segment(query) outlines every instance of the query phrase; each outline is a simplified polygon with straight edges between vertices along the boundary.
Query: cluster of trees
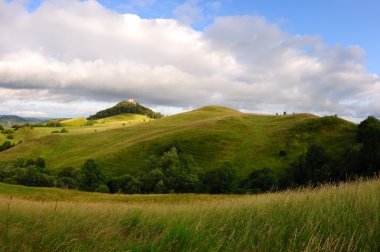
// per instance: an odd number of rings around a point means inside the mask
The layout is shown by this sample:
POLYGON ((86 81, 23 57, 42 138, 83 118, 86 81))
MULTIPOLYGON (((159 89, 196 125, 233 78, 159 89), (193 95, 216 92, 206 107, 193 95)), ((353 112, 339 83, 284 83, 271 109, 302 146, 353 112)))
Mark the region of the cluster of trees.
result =
POLYGON ((252 172, 248 178, 240 183, 241 187, 251 189, 251 192, 259 192, 271 190, 278 190, 303 186, 316 186, 325 183, 332 183, 354 179, 358 177, 372 177, 380 172, 380 121, 374 117, 369 117, 361 122, 358 127, 357 138, 357 143, 351 146, 346 147, 343 155, 339 157, 333 157, 329 155, 323 147, 312 143, 308 148, 305 154, 301 155, 294 163, 290 165, 286 171, 284 176, 278 178, 274 172, 267 168, 265 168, 252 172))
POLYGON ((15 144, 10 143, 12 142, 6 141, 4 142, 2 142, 4 143, 0 145, 0 152, 7 150, 15 146, 15 144))
POLYGON ((54 186, 54 177, 50 175, 49 169, 46 169, 44 159, 40 158, 34 159, 36 160, 30 159, 27 160, 19 158, 15 162, 0 166, 0 181, 5 183, 25 185, 28 186, 46 186, 44 187, 54 186))
POLYGON ((35 127, 61 127, 65 126, 59 121, 62 119, 52 119, 54 120, 49 120, 46 122, 31 123, 31 124, 28 123, 24 125, 18 127, 28 127, 30 126, 32 130, 34 126, 35 127))
POLYGON ((88 182, 86 190, 93 191, 108 191, 112 193, 193 193, 232 193, 236 171, 230 163, 223 163, 219 168, 206 172, 197 165, 192 156, 178 151, 176 147, 172 147, 167 151, 163 153, 160 157, 152 157, 148 160, 148 164, 145 168, 134 175, 127 174, 119 177, 110 177, 104 176, 99 168, 92 168, 92 175, 96 171, 96 176, 88 182), (104 185, 108 186, 105 189, 104 185))
POLYGON ((13 162, 0 165, 0 181, 6 183, 13 184, 17 184, 29 186, 56 187, 85 190, 83 191, 96 191, 109 192, 107 185, 101 183, 105 181, 98 165, 92 160, 87 160, 84 164, 81 170, 77 170, 71 167, 63 168, 58 174, 54 175, 46 168, 44 158, 30 159, 24 159, 20 158, 13 162), (102 186, 107 189, 102 191, 102 186))
POLYGON ((5 135, 7 139, 12 139, 14 138, 13 133, 15 132, 11 129, 4 129, 2 126, 0 129, 2 134, 3 134, 5 135))
POLYGON ((60 130, 55 130, 50 133, 68 133, 69 131, 67 129, 63 128, 59 131, 60 130))
POLYGON ((49 170, 45 168, 45 161, 41 158, 34 160, 30 159, 26 160, 22 159, 18 159, 14 162, 6 164, 0 165, 0 181, 7 183, 34 186, 56 187, 108 193, 126 193, 130 194, 135 193, 188 193, 192 192, 203 193, 230 193, 234 192, 233 183, 235 179, 236 170, 232 167, 230 163, 224 163, 217 169, 206 172, 200 168, 198 166, 190 155, 179 153, 175 147, 173 147, 158 158, 151 158, 148 163, 147 167, 133 176, 128 174, 118 177, 108 176, 103 173, 101 168, 98 163, 91 159, 86 161, 80 170, 70 167, 64 168, 57 175, 52 175, 49 170))
POLYGON ((123 101, 112 107, 98 112, 94 115, 92 115, 88 118, 86 119, 91 120, 100 119, 116 115, 123 113, 127 113, 140 114, 148 116, 150 118, 157 119, 163 117, 162 113, 155 112, 143 106, 138 103, 134 104, 123 101))
MULTIPOLYGON (((46 126, 44 127, 61 127, 64 125, 58 120, 50 120, 44 124, 41 125, 44 125, 40 127, 46 126)), ((37 124, 38 126, 41 124, 37 124)))

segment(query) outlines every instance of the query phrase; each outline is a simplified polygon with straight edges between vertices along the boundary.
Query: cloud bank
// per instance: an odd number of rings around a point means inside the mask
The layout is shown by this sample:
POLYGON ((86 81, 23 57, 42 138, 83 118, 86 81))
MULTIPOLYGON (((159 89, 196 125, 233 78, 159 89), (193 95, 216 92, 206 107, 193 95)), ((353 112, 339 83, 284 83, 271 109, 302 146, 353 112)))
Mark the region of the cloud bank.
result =
POLYGON ((30 104, 42 104, 35 113, 43 113, 52 116, 54 106, 62 110, 76 107, 84 103, 97 105, 87 105, 85 110, 71 110, 72 114, 91 114, 102 106, 133 96, 143 104, 156 107, 170 107, 178 110, 212 104, 227 106, 248 111, 275 113, 284 111, 293 112, 307 112, 321 114, 336 114, 350 118, 363 118, 369 114, 380 116, 380 80, 378 76, 367 72, 365 65, 365 53, 359 46, 326 46, 319 37, 289 34, 276 25, 259 16, 243 16, 221 17, 203 31, 196 31, 186 24, 186 20, 162 19, 145 19, 129 14, 122 15, 107 9, 95 1, 73 1, 53 0, 44 2, 38 9, 30 13, 17 3, 0 0, 0 109, 1 114, 6 110, 27 112, 30 104), (9 108, 13 104, 18 104, 19 108, 9 108))

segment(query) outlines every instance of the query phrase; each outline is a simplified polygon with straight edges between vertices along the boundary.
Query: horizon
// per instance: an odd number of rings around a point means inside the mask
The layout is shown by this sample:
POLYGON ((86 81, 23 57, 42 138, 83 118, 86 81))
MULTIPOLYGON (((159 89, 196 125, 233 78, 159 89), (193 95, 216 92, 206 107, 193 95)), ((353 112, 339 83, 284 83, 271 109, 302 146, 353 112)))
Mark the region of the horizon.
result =
POLYGON ((380 117, 380 60, 376 57, 380 52, 378 41, 380 33, 376 27, 380 3, 373 1, 362 2, 358 1, 323 1, 316 4, 299 1, 288 3, 253 1, 168 1, 143 0, 123 1, 65 1, 59 0, 39 1, 0 0, 0 29, 0 35, 3 39, 0 43, 0 113, 28 117, 66 118, 85 117, 131 96, 135 97, 138 102, 156 111, 169 115, 192 110, 210 104, 228 107, 244 112, 264 114, 273 114, 285 111, 298 113, 305 112, 320 116, 336 114, 349 121, 358 122, 370 115, 380 117))
MULTIPOLYGON (((339 115, 335 114, 331 114, 319 115, 307 112, 297 112, 299 113, 285 111, 281 112, 272 113, 254 112, 240 110, 224 106, 218 105, 204 105, 204 106, 193 108, 188 110, 184 110, 177 113, 169 114, 163 114, 163 116, 167 116, 176 115, 182 113, 189 112, 208 107, 219 107, 228 109, 232 109, 238 111, 242 113, 254 115, 277 116, 290 116, 295 115, 306 114, 313 115, 319 117, 333 117, 331 116, 337 117, 356 124, 360 123, 360 121, 351 120, 348 118, 340 117, 339 115)), ((25 116, 13 114, 0 114, 0 117, 5 116, 16 116, 21 118, 30 119, 43 119, 47 120, 64 119, 87 118, 95 114, 100 111, 95 111, 95 113, 81 116, 74 117, 70 116, 66 117, 57 117, 51 116, 53 117, 35 116, 25 116)), ((114 106, 119 103, 122 102, 126 102, 126 100, 123 100, 113 105, 114 106)), ((103 108, 100 110, 104 110, 110 107, 105 108, 103 108)), ((156 112, 155 110, 152 111, 156 112)))

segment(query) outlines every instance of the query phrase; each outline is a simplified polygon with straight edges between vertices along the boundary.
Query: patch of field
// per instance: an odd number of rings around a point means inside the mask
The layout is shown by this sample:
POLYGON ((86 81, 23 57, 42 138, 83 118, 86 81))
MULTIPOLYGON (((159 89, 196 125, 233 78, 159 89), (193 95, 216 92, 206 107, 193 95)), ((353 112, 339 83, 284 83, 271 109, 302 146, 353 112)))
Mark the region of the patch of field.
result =
POLYGON ((356 182, 334 186, 325 186, 315 190, 309 189, 254 195, 113 195, 42 188, 33 188, 0 184, 0 251, 380 251, 380 179, 376 180, 356 182))
POLYGON ((95 123, 102 124, 107 123, 105 124, 113 123, 117 123, 121 122, 126 123, 132 123, 147 122, 153 120, 148 117, 144 115, 136 114, 121 114, 97 120, 96 119, 95 123))
POLYGON ((65 126, 85 126, 87 122, 87 119, 83 118, 72 118, 70 119, 65 120, 59 122, 61 123, 61 124, 65 126))

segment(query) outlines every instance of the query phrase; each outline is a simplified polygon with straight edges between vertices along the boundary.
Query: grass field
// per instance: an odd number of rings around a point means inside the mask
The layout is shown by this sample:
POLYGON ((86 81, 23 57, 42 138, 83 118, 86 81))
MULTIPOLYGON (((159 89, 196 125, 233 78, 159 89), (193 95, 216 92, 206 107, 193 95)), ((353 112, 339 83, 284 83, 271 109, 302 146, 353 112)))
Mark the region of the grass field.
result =
POLYGON ((92 126, 78 126, 66 127, 70 133, 62 134, 51 134, 51 131, 58 128, 25 128, 15 133, 15 141, 24 140, 22 144, 0 154, 0 161, 10 161, 19 157, 32 158, 40 156, 46 159, 47 165, 53 172, 68 166, 79 167, 88 159, 95 159, 101 164, 105 172, 117 175, 128 173, 134 173, 145 166, 147 158, 151 155, 161 155, 164 149, 175 144, 183 151, 192 155, 199 165, 206 170, 215 168, 225 161, 230 161, 238 170, 238 176, 243 177, 257 168, 268 167, 280 173, 305 150, 310 143, 319 143, 326 147, 328 152, 333 155, 339 153, 347 146, 355 141, 356 126, 352 123, 333 117, 318 117, 307 114, 300 114, 284 116, 259 115, 247 114, 223 107, 213 107, 209 106, 189 112, 167 117, 152 121, 140 115, 121 115, 99 120, 92 126), (280 150, 286 150, 287 156, 279 156, 280 150))
POLYGON ((380 179, 357 182, 333 186, 325 186, 315 190, 307 189, 257 195, 196 195, 192 194, 180 195, 113 195, 44 188, 31 188, 0 184, 0 251, 380 251, 380 179))

